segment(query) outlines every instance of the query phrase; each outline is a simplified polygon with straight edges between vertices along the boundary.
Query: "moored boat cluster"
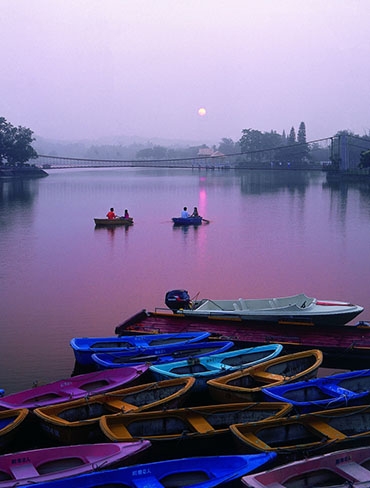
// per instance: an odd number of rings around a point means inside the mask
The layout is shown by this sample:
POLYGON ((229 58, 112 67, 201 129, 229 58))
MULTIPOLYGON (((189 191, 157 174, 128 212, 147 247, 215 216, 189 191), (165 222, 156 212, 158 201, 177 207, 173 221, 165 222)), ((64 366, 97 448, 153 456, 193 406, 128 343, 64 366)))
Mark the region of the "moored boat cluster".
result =
POLYGON ((72 377, 0 397, 0 488, 16 486, 37 486, 41 488, 121 486, 137 488, 180 486, 210 487, 232 482, 249 487, 320 486, 370 486, 370 478, 370 369, 326 370, 325 352, 318 347, 303 347, 293 352, 282 342, 270 341, 268 337, 259 344, 237 341, 235 337, 211 333, 200 322, 198 330, 187 326, 189 318, 176 311, 173 315, 177 324, 183 321, 177 332, 148 333, 146 319, 151 323, 154 314, 141 313, 126 322, 117 335, 106 337, 75 337, 70 341, 75 365, 72 377))

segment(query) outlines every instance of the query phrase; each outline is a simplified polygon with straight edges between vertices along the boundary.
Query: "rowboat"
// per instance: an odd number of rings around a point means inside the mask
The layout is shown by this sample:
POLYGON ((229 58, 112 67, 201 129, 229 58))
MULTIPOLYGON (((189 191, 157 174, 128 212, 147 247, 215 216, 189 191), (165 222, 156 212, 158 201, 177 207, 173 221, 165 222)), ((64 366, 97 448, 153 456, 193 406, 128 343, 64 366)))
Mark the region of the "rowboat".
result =
POLYGON ((195 379, 190 377, 158 382, 146 383, 113 391, 102 395, 95 395, 88 398, 84 398, 46 407, 36 408, 34 412, 42 430, 50 437, 64 444, 70 444, 96 442, 101 436, 99 425, 100 418, 104 415, 119 413, 136 412, 155 410, 164 410, 170 408, 179 408, 191 394, 195 379))
POLYGON ((227 444, 233 440, 229 430, 229 424, 256 422, 269 418, 280 417, 288 414, 292 407, 288 404, 280 402, 261 402, 259 403, 241 403, 217 405, 210 405, 166 410, 168 411, 136 412, 124 414, 103 416, 100 420, 100 427, 105 437, 114 442, 129 442, 142 439, 150 440, 156 451, 162 449, 167 457, 171 451, 171 446, 176 446, 176 453, 180 449, 187 454, 196 452, 200 453, 207 449, 208 453, 214 449, 217 454, 224 453, 224 449, 230 449, 227 444))
POLYGON ((19 408, 21 409, 7 410, 0 411, 0 448, 3 448, 13 441, 20 431, 25 425, 27 417, 28 419, 29 410, 25 408, 19 408))
POLYGON ((273 459, 273 454, 268 454, 194 457, 161 461, 124 467, 112 470, 106 470, 68 478, 68 482, 64 480, 38 484, 36 488, 96 488, 101 487, 150 488, 180 487, 197 488, 211 488, 229 483, 236 479, 238 480, 248 473, 258 469, 273 459))
POLYGON ((126 218, 122 217, 118 217, 114 219, 96 218, 94 218, 95 225, 98 226, 106 226, 110 227, 119 226, 126 226, 133 225, 134 222, 132 217, 126 218))
POLYGON ((150 366, 150 370, 154 377, 159 381, 165 379, 188 376, 193 376, 196 380, 196 391, 204 391, 207 387, 207 380, 221 376, 230 372, 245 368, 252 365, 264 362, 277 356, 282 350, 282 345, 278 344, 270 344, 249 348, 245 348, 212 355, 160 364, 150 366))
POLYGON ((234 372, 208 381, 207 386, 210 394, 215 401, 223 403, 228 402, 253 401, 259 401, 263 399, 262 389, 270 386, 284 384, 316 377, 323 360, 323 355, 321 351, 315 349, 284 355, 239 371, 234 372))
POLYGON ((150 442, 145 440, 131 443, 106 443, 71 446, 51 447, 0 455, 0 488, 10 488, 62 479, 104 469, 112 468, 137 459, 141 453, 150 447, 150 442))
POLYGON ((172 218, 173 224, 176 226, 186 226, 193 225, 197 226, 202 224, 202 217, 198 216, 199 217, 186 217, 188 218, 176 217, 172 218))
POLYGON ((143 364, 138 366, 82 374, 19 392, 5 396, 0 399, 0 408, 10 409, 25 408, 33 409, 38 407, 61 403, 66 401, 85 397, 89 395, 102 393, 119 388, 128 383, 140 379, 148 369, 148 365, 143 364))
POLYGON ((211 335, 206 332, 185 332, 181 333, 157 334, 136 335, 101 337, 75 337, 69 342, 73 350, 76 362, 82 365, 94 364, 91 358, 92 354, 96 353, 125 351, 129 351, 138 353, 144 350, 151 354, 159 354, 176 349, 179 344, 187 344, 207 339, 211 335))
POLYGON ((368 402, 370 394, 370 369, 365 370, 346 372, 329 376, 288 384, 284 384, 263 389, 262 392, 266 400, 280 401, 292 403, 293 407, 297 413, 307 413, 313 411, 343 407, 343 406, 364 404, 368 402))
POLYGON ((323 411, 294 415, 294 416, 246 424, 239 423, 230 426, 231 431, 242 452, 275 452, 283 457, 293 460, 334 450, 360 446, 368 444, 370 435, 370 405, 361 405, 345 407, 323 411))
POLYGON ((275 467, 269 470, 247 475, 242 477, 242 483, 249 488, 269 488, 274 487, 278 488, 291 487, 299 488, 316 487, 369 488, 370 484, 370 447, 362 447, 362 448, 342 450, 306 459, 275 467))
MULTIPOLYGON (((191 302, 190 298, 183 301, 183 307, 180 313, 186 316, 197 317, 217 317, 238 318, 242 321, 254 321, 267 322, 292 321, 309 323, 313 325, 330 324, 336 325, 348 323, 363 311, 363 307, 347 302, 332 300, 321 300, 301 293, 296 295, 284 297, 256 299, 245 299, 241 298, 225 300, 207 299, 191 302)), ((178 307, 172 309, 167 300, 172 293, 176 294, 178 290, 166 292, 165 302, 175 313, 179 313, 178 307)))
POLYGON ((225 352, 233 347, 234 343, 230 341, 211 341, 207 342, 197 342, 186 344, 178 345, 178 349, 157 354, 152 354, 147 350, 133 353, 129 351, 125 352, 109 353, 94 353, 91 357, 98 369, 125 367, 135 364, 149 363, 152 365, 166 363, 173 361, 183 360, 225 352))

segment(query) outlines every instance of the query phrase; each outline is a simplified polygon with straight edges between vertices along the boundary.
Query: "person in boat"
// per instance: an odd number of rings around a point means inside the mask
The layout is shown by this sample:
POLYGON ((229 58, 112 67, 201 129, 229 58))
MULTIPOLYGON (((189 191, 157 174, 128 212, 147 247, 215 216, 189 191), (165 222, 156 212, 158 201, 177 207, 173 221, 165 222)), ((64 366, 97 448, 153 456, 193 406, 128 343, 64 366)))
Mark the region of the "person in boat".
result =
POLYGON ((128 210, 129 209, 125 209, 124 214, 124 218, 127 219, 130 217, 128 210))
POLYGON ((106 216, 109 220, 113 220, 114 219, 117 217, 114 211, 114 208, 110 208, 110 210, 106 215, 106 216))
POLYGON ((185 207, 187 206, 183 207, 183 209, 181 213, 181 218, 189 218, 190 216, 189 212, 187 211, 187 207, 185 207))
POLYGON ((199 217, 199 215, 197 207, 194 207, 193 212, 191 216, 192 217, 199 217))

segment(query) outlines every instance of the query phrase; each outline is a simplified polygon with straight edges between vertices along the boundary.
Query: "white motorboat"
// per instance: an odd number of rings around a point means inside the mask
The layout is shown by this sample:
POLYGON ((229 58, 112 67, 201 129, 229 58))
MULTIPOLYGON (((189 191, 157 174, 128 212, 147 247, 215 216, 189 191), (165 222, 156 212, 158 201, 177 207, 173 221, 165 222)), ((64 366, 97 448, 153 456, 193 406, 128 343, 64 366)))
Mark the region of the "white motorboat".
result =
POLYGON ((292 296, 260 299, 241 299, 219 300, 203 299, 199 301, 192 302, 187 290, 173 290, 166 293, 165 304, 176 314, 201 318, 237 319, 243 321, 255 321, 285 323, 305 323, 313 325, 338 325, 345 324, 352 320, 364 310, 361 306, 346 302, 333 300, 322 300, 308 296, 303 293, 292 296))

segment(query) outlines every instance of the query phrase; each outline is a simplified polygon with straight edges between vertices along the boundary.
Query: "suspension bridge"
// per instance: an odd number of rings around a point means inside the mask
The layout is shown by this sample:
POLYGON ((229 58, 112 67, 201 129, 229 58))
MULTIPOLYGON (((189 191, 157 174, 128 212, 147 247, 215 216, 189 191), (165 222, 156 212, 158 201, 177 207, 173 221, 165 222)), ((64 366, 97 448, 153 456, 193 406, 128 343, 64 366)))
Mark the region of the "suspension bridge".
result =
POLYGON ((296 155, 302 154, 302 146, 313 156, 320 150, 323 157, 313 157, 315 161, 321 163, 336 163, 337 168, 344 171, 357 168, 361 152, 370 150, 370 136, 365 138, 343 134, 327 138, 318 139, 304 143, 278 147, 257 149, 250 151, 231 154, 221 154, 216 152, 208 156, 200 155, 193 157, 161 159, 102 159, 82 158, 40 154, 35 161, 36 165, 45 169, 92 168, 110 168, 114 167, 151 168, 155 167, 159 168, 230 169, 247 167, 264 168, 275 168, 284 167, 288 164, 285 155, 285 164, 281 163, 280 156, 288 150, 293 160, 296 155))

